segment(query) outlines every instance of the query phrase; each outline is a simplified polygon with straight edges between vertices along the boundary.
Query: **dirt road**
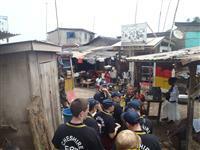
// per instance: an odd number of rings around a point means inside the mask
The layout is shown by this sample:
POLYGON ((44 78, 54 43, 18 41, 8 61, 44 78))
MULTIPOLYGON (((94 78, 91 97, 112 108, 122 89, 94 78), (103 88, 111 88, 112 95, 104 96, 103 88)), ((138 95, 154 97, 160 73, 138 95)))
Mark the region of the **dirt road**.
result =
POLYGON ((75 94, 76 98, 86 98, 93 97, 96 91, 96 89, 88 88, 82 88, 76 87, 74 91, 75 91, 75 94))

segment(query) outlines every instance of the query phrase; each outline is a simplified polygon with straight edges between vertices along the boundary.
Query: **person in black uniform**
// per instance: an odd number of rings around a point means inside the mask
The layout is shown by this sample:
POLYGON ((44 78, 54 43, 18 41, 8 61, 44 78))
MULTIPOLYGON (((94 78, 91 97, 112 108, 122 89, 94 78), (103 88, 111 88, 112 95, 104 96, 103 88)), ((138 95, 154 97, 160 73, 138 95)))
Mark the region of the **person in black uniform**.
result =
POLYGON ((129 130, 133 131, 138 135, 140 136, 141 140, 140 150, 161 150, 161 146, 160 145, 159 140, 155 135, 151 134, 145 134, 147 133, 143 131, 139 122, 140 121, 140 117, 138 113, 134 111, 129 111, 122 114, 123 121, 124 120, 126 125, 129 130))
POLYGON ((95 98, 90 98, 88 99, 89 105, 89 111, 87 116, 85 120, 84 119, 84 124, 95 129, 98 134, 99 134, 99 127, 96 120, 95 120, 93 116, 96 114, 99 103, 99 102, 94 99, 95 98))
POLYGON ((108 92, 107 84, 103 83, 104 84, 100 84, 100 87, 98 91, 97 92, 96 94, 95 92, 94 99, 100 102, 101 105, 103 101, 104 100, 110 97, 111 95, 109 91, 108 92))
POLYGON ((88 101, 84 99, 76 99, 71 103, 70 107, 72 114, 72 118, 70 122, 68 122, 65 124, 60 125, 56 131, 53 137, 52 142, 55 147, 55 148, 63 150, 65 149, 69 149, 88 150, 102 150, 104 149, 98 136, 94 129, 83 124, 83 121, 86 117, 88 113, 88 101))
POLYGON ((129 111, 134 111, 138 113, 140 117, 140 124, 142 128, 146 133, 151 134, 153 133, 153 125, 150 119, 146 118, 148 117, 144 115, 141 116, 141 102, 139 100, 135 99, 136 100, 131 100, 127 105, 127 106, 126 110, 129 111))
POLYGON ((97 121, 101 126, 100 131, 100 135, 102 143, 104 146, 105 150, 111 150, 113 146, 114 140, 115 135, 116 137, 117 132, 120 127, 120 125, 115 123, 114 119, 111 113, 114 111, 114 102, 112 100, 108 99, 104 100, 103 100, 102 104, 103 108, 103 111, 99 111, 95 116, 95 118, 97 121))
POLYGON ((122 112, 123 114, 123 109, 120 105, 120 100, 121 102, 120 96, 121 98, 122 94, 118 92, 113 92, 111 95, 111 97, 114 102, 114 109, 113 116, 115 120, 115 122, 120 124, 121 125, 122 124, 121 117, 122 112))

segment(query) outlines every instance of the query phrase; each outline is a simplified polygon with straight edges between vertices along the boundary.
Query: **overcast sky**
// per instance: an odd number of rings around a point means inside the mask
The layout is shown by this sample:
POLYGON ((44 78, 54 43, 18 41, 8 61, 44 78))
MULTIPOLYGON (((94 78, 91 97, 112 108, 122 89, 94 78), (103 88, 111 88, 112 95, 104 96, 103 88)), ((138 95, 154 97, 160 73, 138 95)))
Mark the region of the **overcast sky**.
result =
MULTIPOLYGON (((134 24, 135 16, 136 0, 57 0, 58 15, 59 23, 59 27, 74 28, 83 28, 94 32, 98 35, 115 37, 121 35, 121 25, 130 24, 134 24)), ((55 1, 56 0, 0 0, 0 16, 8 16, 9 32, 14 33, 18 33, 22 35, 10 39, 12 40, 10 41, 31 40, 35 39, 40 40, 46 40, 46 30, 49 31, 56 29, 55 1)), ((137 19, 137 23, 147 22, 154 31, 158 31, 158 24, 159 16, 161 5, 161 0, 139 0, 138 6, 137 19)), ((200 7, 200 0, 180 0, 180 2, 176 18, 176 21, 185 21, 189 18, 192 18, 196 16, 200 16, 199 5, 200 7)), ((166 25, 165 30, 171 28, 172 22, 177 0, 172 0, 170 7, 166 25)), ((162 31, 168 4, 170 0, 163 0, 163 4, 161 16, 161 22, 160 31, 162 31)))

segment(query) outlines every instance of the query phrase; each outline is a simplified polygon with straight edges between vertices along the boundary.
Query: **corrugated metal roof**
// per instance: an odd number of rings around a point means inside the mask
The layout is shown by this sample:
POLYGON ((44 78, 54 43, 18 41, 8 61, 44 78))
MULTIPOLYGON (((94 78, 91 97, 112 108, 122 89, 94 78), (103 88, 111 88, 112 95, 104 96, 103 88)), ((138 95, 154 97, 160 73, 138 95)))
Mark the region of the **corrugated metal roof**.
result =
POLYGON ((96 58, 96 59, 100 58, 104 59, 112 57, 113 57, 119 52, 115 52, 106 50, 99 50, 95 51, 91 52, 93 53, 89 53, 85 55, 85 59, 91 59, 94 58, 92 59, 96 58))
POLYGON ((44 42, 35 40, 31 40, 33 41, 25 41, 13 43, 9 43, 0 45, 0 54, 5 54, 21 52, 32 51, 37 51, 54 52, 61 52, 61 48, 60 46, 49 43, 44 42))
POLYGON ((109 51, 107 50, 113 48, 110 46, 102 46, 100 47, 96 47, 92 48, 82 51, 71 51, 73 55, 73 57, 78 58, 90 59, 91 57, 95 58, 94 57, 98 58, 97 57, 99 58, 102 57, 102 58, 106 58, 114 56, 117 52, 109 51))
POLYGON ((182 64, 186 64, 195 61, 200 61, 200 46, 196 47, 195 47, 183 49, 176 51, 167 52, 163 53, 150 54, 146 55, 136 56, 128 57, 127 60, 129 61, 140 62, 155 61, 153 62, 160 61, 181 61, 182 64))
MULTIPOLYGON (((133 47, 136 46, 153 47, 157 47, 156 46, 161 43, 164 38, 165 37, 153 37, 155 38, 150 37, 152 38, 147 38, 147 40, 145 44, 141 44, 137 43, 133 45, 128 44, 130 45, 128 45, 127 46, 133 46, 133 47)), ((117 43, 111 46, 115 47, 119 47, 122 46, 121 40, 120 42, 117 43)), ((126 45, 122 45, 125 47, 126 45)))
MULTIPOLYGON (((85 29, 79 28, 59 28, 60 31, 61 30, 71 30, 82 31, 87 32, 92 34, 96 34, 93 32, 85 29)), ((53 30, 46 33, 49 34, 58 30, 58 29, 55 29, 53 30)))

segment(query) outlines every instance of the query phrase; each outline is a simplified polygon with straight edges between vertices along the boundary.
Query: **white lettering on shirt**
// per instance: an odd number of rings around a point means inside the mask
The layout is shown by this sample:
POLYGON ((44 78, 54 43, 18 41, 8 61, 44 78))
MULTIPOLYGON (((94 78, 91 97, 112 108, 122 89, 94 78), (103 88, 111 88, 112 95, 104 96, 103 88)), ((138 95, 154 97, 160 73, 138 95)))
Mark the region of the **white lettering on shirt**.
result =
POLYGON ((150 150, 150 148, 142 144, 140 146, 140 150, 150 150))
POLYGON ((63 139, 61 142, 61 143, 65 148, 65 150, 79 150, 84 149, 83 145, 82 144, 79 140, 80 139, 75 138, 77 137, 71 136, 67 136, 64 138, 63 139), (71 141, 75 143, 77 147, 78 148, 71 146, 70 147, 65 145, 67 145, 67 142, 71 142, 71 141))

